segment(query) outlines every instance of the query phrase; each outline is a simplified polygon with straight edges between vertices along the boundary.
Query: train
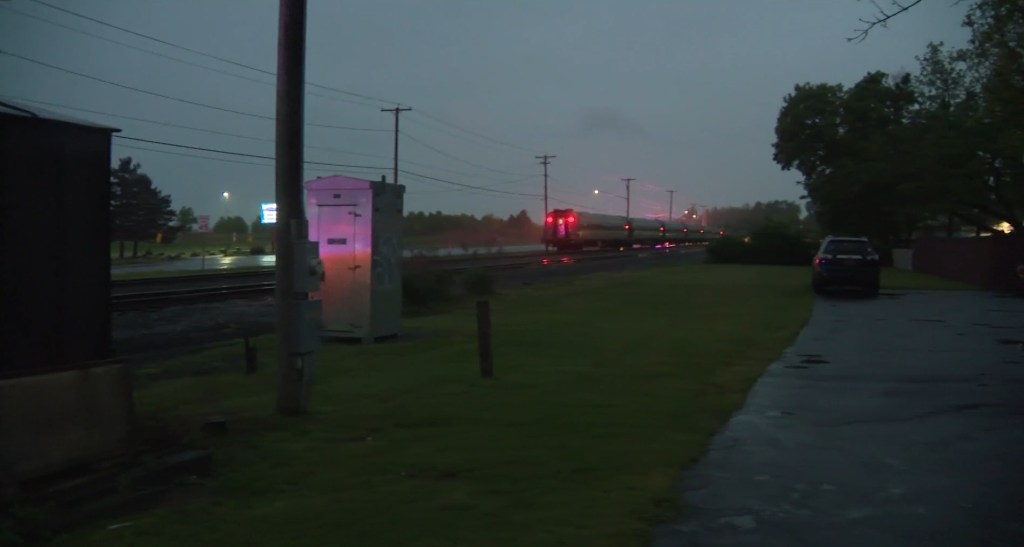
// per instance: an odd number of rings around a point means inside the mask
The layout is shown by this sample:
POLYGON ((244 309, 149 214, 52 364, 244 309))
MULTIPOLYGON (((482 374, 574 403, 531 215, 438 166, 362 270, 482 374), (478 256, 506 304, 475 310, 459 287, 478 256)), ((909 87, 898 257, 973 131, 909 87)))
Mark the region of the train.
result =
POLYGON ((545 215, 542 242, 559 250, 580 250, 588 248, 620 248, 638 245, 642 246, 703 244, 725 235, 724 230, 714 230, 701 226, 691 226, 683 222, 657 220, 584 212, 571 209, 555 209, 545 215))

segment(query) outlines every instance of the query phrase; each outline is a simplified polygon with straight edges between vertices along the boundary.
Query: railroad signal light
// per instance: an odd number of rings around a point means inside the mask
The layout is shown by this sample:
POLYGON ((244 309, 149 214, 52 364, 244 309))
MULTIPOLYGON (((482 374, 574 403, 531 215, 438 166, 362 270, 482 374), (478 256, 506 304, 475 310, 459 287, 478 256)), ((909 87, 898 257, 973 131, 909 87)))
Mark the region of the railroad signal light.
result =
POLYGON ((624 225, 624 229, 626 230, 630 230, 631 226, 631 225, 627 223, 627 224, 624 225))
POLYGON ((703 228, 699 230, 699 233, 702 234, 704 233, 704 229, 703 228))
POLYGON ((659 230, 660 232, 664 232, 665 231, 665 227, 662 225, 663 226, 659 226, 659 230))

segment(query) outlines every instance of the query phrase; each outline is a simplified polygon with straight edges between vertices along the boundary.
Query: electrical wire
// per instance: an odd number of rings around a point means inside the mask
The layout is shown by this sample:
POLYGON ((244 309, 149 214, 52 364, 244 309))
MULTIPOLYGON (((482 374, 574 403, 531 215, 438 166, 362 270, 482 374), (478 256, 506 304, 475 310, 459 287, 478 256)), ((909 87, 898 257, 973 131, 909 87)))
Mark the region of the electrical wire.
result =
MULTIPOLYGON (((175 143, 130 137, 118 135, 113 135, 115 139, 155 144, 177 148, 209 152, 235 156, 263 159, 274 160, 275 156, 270 156, 237 152, 175 143)), ((344 164, 327 162, 309 161, 304 161, 305 164, 314 165, 377 170, 384 171, 388 169, 388 167, 344 164)))
MULTIPOLYGON (((246 69, 262 74, 276 77, 276 73, 248 65, 241 62, 188 47, 108 23, 103 20, 39 0, 29 0, 35 3, 73 16, 85 19, 95 24, 110 28, 171 47, 224 62, 229 65, 246 69)), ((446 126, 513 149, 534 154, 538 153, 518 145, 480 133, 440 119, 422 110, 418 109, 413 111, 418 115, 446 126)), ((398 101, 383 98, 306 81, 307 86, 355 97, 390 104, 399 104, 398 101)))
POLYGON ((527 176, 522 173, 518 173, 496 169, 455 156, 426 143, 421 140, 414 137, 406 131, 403 131, 399 134, 423 147, 445 157, 476 167, 501 174, 516 176, 527 176))
MULTIPOLYGON (((168 95, 139 88, 100 78, 41 61, 8 51, 0 50, 0 55, 7 55, 31 63, 116 87, 164 99, 200 107, 244 116, 273 121, 276 117, 247 112, 221 107, 168 95)), ((389 132, 389 129, 363 128, 306 122, 305 126, 318 127, 353 131, 376 132, 389 132)))

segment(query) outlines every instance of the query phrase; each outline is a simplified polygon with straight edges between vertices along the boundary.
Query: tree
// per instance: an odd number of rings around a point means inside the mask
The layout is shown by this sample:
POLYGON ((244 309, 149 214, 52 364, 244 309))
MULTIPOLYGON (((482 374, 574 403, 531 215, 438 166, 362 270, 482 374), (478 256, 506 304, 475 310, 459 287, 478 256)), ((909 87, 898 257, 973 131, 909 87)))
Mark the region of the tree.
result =
POLYGON ((864 234, 884 244, 897 239, 916 222, 907 215, 915 210, 906 206, 914 198, 906 182, 914 179, 904 162, 913 149, 907 127, 915 97, 909 75, 893 77, 881 72, 872 72, 848 90, 840 85, 818 84, 799 85, 785 99, 777 121, 774 159, 784 170, 795 169, 803 175, 802 186, 813 203, 817 222, 826 230, 838 233, 864 234))
POLYGON ((193 208, 185 206, 183 206, 178 211, 176 219, 176 223, 179 227, 181 231, 188 232, 192 232, 192 226, 198 223, 198 219, 194 212, 193 208))
POLYGON ((265 224, 261 222, 261 218, 258 214, 251 223, 250 226, 250 233, 255 237, 265 237, 270 235, 271 231, 271 224, 265 224))
POLYGON ((132 162, 132 157, 120 158, 117 166, 111 170, 111 238, 119 243, 119 257, 124 258, 124 243, 128 241, 132 242, 132 257, 138 257, 138 241, 155 238, 157 234, 168 230, 170 223, 176 216, 171 206, 171 197, 164 194, 154 186, 152 180, 141 171, 141 164, 132 162))
POLYGON ((239 234, 244 235, 248 233, 248 223, 240 216, 231 216, 229 217, 220 217, 215 223, 212 229, 213 233, 224 234, 239 234))

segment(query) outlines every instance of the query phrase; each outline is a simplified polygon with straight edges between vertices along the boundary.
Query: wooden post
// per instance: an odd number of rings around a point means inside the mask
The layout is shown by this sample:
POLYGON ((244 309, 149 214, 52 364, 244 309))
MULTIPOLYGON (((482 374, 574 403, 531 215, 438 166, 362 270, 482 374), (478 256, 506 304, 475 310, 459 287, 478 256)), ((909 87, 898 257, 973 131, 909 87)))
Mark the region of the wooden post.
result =
POLYGON ((476 302, 478 337, 479 359, 480 373, 482 378, 493 378, 493 363, 491 345, 491 328, 489 302, 488 300, 480 300, 476 302))

